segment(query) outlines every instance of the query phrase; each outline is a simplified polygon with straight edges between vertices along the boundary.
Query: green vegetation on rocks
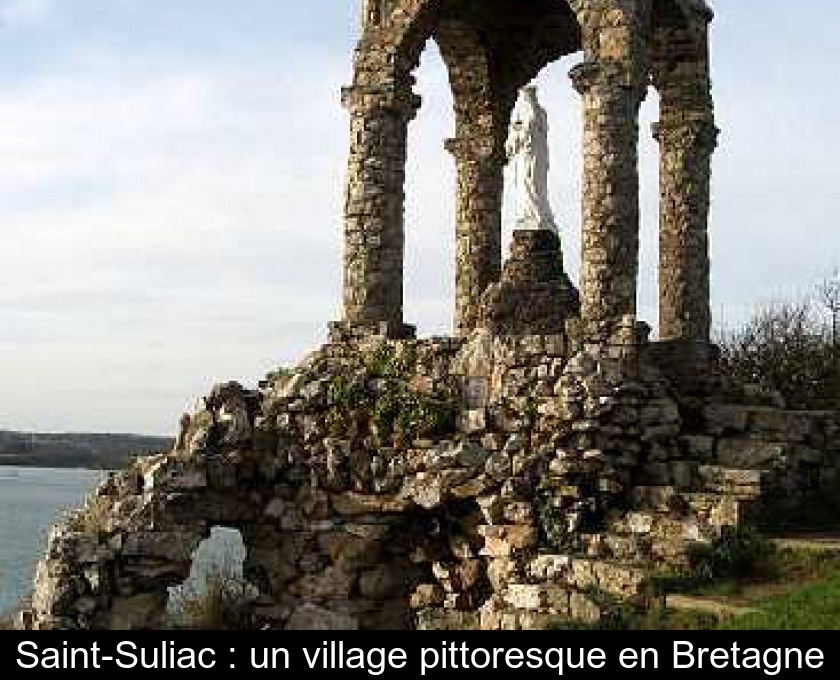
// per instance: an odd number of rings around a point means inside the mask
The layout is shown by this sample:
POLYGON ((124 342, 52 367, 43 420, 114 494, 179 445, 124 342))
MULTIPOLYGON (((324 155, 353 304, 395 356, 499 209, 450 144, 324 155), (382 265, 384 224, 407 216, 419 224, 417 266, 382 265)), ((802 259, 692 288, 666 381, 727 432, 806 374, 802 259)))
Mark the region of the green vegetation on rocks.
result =
POLYGON ((423 376, 417 365, 417 355, 411 348, 398 353, 389 344, 381 344, 368 353, 360 353, 354 373, 340 373, 332 377, 327 388, 327 419, 331 429, 337 435, 347 431, 347 423, 353 423, 369 429, 379 444, 392 444, 398 449, 416 439, 441 436, 454 432, 458 406, 456 390, 452 386, 435 384, 429 379, 430 389, 416 388, 414 378, 423 376))

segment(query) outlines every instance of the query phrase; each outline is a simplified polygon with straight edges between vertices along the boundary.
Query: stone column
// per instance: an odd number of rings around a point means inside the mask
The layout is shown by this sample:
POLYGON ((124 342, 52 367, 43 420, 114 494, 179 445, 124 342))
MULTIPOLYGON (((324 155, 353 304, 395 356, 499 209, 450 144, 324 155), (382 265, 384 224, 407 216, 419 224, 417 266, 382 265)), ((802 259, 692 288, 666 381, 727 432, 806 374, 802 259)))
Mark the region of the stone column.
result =
POLYGON ((697 13, 696 31, 664 26, 658 30, 655 39, 653 72, 654 82, 660 94, 660 122, 654 125, 654 135, 660 144, 660 264, 659 268, 660 312, 660 339, 664 341, 687 341, 691 343, 709 343, 711 320, 710 301, 710 267, 708 233, 710 201, 711 162, 719 131, 715 125, 708 52, 708 27, 713 15, 707 10, 697 13))
POLYGON ((638 274, 639 238, 638 112, 647 90, 650 5, 644 0, 625 2, 606 0, 597 3, 590 0, 586 9, 579 13, 583 26, 586 61, 571 71, 572 82, 583 97, 584 113, 583 244, 581 277, 582 317, 587 334, 593 339, 607 341, 635 318, 638 274))
POLYGON ((410 331, 403 323, 404 199, 407 127, 419 107, 419 98, 407 88, 403 91, 358 88, 344 89, 343 100, 351 115, 350 151, 345 210, 344 301, 343 325, 355 333, 373 333, 395 338, 403 337, 410 331))
POLYGON ((503 151, 492 137, 463 139, 457 138, 446 141, 446 147, 454 156, 457 164, 456 277, 455 334, 463 338, 478 326, 481 298, 489 285, 499 281, 501 273, 501 218, 505 160, 503 151))
POLYGON ((661 146, 661 164, 659 296, 660 302, 660 339, 709 342, 711 329, 710 288, 710 268, 708 226, 710 199, 711 160, 719 133, 710 114, 702 117, 665 120, 655 126, 654 133, 661 146))
POLYGON ((362 5, 362 21, 363 27, 378 27, 382 21, 382 4, 381 0, 363 0, 362 5))

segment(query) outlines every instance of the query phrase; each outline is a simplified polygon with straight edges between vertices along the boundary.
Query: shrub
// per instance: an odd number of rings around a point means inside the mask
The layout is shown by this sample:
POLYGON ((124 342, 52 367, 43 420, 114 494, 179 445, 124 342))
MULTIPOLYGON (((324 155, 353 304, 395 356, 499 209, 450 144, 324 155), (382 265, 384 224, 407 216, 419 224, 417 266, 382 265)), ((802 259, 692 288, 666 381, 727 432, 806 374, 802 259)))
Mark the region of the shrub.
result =
POLYGON ((398 348, 388 343, 384 343, 379 345, 371 352, 363 357, 362 362, 370 373, 375 377, 382 378, 405 379, 417 369, 417 358, 416 349, 410 345, 398 348))
POLYGON ((773 568, 774 547, 769 540, 752 528, 726 528, 721 535, 711 543, 696 543, 690 546, 688 551, 689 577, 695 581, 706 582, 718 579, 745 579, 765 574, 773 568))
POLYGON ((606 530, 606 511, 611 503, 600 490, 598 474, 582 473, 567 474, 562 483, 576 488, 580 496, 572 503, 566 502, 557 486, 557 482, 544 479, 538 486, 535 497, 535 505, 540 533, 541 544, 550 550, 563 553, 576 550, 580 547, 581 535, 601 533, 606 530))
POLYGON ((358 355, 358 369, 352 375, 340 374, 332 378, 327 389, 327 422, 331 433, 340 436, 350 431, 353 423, 363 431, 370 429, 380 443, 392 444, 399 448, 415 439, 441 436, 454 432, 458 410, 458 399, 454 390, 439 386, 430 394, 414 389, 411 384, 411 379, 417 369, 416 354, 411 347, 398 351, 386 343, 370 353, 358 355))
POLYGON ((840 310, 837 306, 838 285, 828 281, 821 287, 818 305, 808 300, 790 303, 777 303, 764 307, 740 330, 722 334, 718 342, 725 371, 739 383, 755 385, 766 391, 774 391, 781 394, 789 408, 802 409, 840 409, 840 338, 838 334, 838 317, 840 310))

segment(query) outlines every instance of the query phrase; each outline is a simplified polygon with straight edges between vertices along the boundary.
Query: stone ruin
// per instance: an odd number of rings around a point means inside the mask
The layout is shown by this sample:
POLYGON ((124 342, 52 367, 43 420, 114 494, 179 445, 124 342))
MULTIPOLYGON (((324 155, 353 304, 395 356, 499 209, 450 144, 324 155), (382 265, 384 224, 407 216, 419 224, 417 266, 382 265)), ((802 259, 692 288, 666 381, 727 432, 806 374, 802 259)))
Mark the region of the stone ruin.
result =
POLYGON ((141 629, 161 626, 170 589, 188 578, 193 553, 214 527, 237 528, 247 546, 244 574, 257 593, 248 608, 253 627, 275 629, 535 629, 569 618, 596 622, 603 612, 603 595, 642 603, 662 565, 683 565, 690 546, 747 522, 774 522, 836 493, 840 460, 840 414, 786 412, 776 396, 734 383, 721 371, 710 337, 708 223, 711 156, 717 140, 710 89, 708 33, 712 13, 702 0, 366 0, 353 83, 342 97, 352 119, 345 223, 344 315, 330 327, 330 341, 293 369, 277 371, 253 391, 234 383, 216 386, 199 411, 184 418, 175 451, 140 460, 102 485, 81 509, 53 529, 24 622, 29 629, 141 629), (505 138, 516 93, 547 64, 582 49, 583 60, 570 75, 584 102, 583 252, 579 292, 564 274, 559 240, 543 232, 516 232, 511 257, 502 268, 501 213, 505 138), (456 137, 446 143, 458 166, 456 337, 418 340, 403 318, 403 214, 407 127, 421 104, 411 87, 421 51, 429 38, 437 41, 449 71, 457 122, 456 137), (661 97, 661 117, 653 132, 661 145, 660 328, 656 342, 635 315, 639 238, 638 111, 651 83, 661 97))

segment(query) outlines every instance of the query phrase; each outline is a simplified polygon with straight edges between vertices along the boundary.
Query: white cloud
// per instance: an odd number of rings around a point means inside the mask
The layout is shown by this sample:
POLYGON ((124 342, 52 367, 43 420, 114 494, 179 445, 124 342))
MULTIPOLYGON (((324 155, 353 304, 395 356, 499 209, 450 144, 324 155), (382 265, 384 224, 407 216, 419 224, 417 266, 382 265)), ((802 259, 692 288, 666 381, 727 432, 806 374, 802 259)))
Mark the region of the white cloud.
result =
POLYGON ((5 424, 50 429, 70 428, 165 431, 188 397, 203 392, 214 378, 254 380, 278 363, 294 361, 322 337, 328 321, 339 314, 340 214, 346 124, 331 85, 341 79, 333 63, 311 64, 311 79, 295 82, 238 69, 190 69, 164 74, 116 70, 109 66, 29 81, 6 90, 0 102, 0 218, 5 230, 0 254, 0 313, 5 321, 1 344, 4 378, 21 387, 0 401, 5 424), (44 410, 43 379, 49 375, 48 403, 62 405, 44 410))
POLYGON ((52 10, 54 5, 54 0, 5 0, 0 7, 0 26, 12 28, 34 24, 38 22, 48 15, 52 10))

